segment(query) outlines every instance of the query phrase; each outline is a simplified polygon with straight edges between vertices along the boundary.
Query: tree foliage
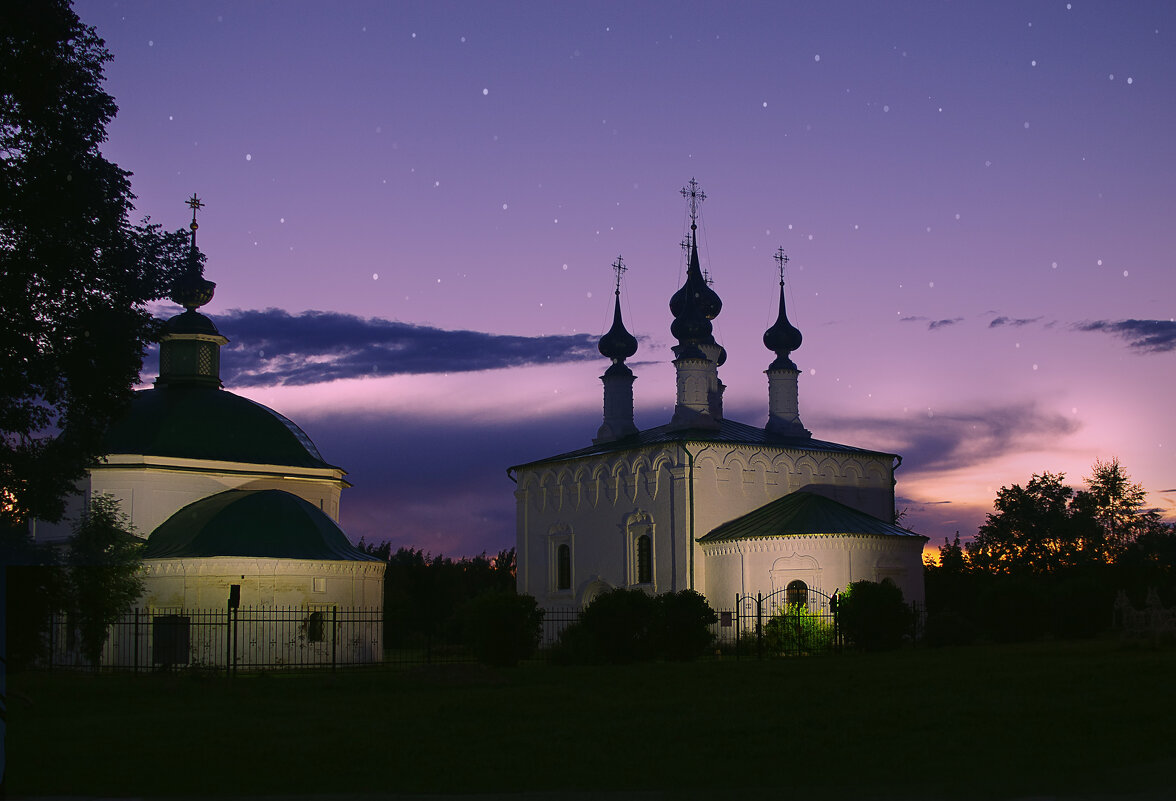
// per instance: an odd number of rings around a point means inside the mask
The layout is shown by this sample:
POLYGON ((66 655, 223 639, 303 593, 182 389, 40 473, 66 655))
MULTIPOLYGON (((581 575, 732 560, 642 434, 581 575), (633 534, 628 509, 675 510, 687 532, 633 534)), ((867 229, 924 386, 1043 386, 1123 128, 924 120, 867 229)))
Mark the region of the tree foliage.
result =
POLYGON ((386 560, 384 596, 385 642, 388 647, 416 647, 437 644, 457 644, 462 640, 461 627, 457 612, 464 603, 483 594, 497 592, 515 592, 515 549, 506 549, 491 557, 486 554, 454 560, 441 554, 433 555, 418 549, 402 547, 392 553, 390 543, 368 544, 361 540, 359 549, 386 560))
POLYGON ((97 665, 110 625, 132 607, 143 591, 143 580, 141 575, 143 540, 136 536, 126 515, 121 512, 117 500, 107 495, 99 494, 91 497, 89 505, 68 544, 68 574, 66 598, 70 628, 78 633, 82 653, 91 664, 97 665))
POLYGON ((939 560, 928 560, 925 570, 927 607, 926 634, 930 643, 960 643, 980 637, 998 641, 1026 640, 1048 634, 1061 637, 1090 636, 1105 630, 1113 619, 1108 612, 1118 591, 1123 590, 1138 604, 1154 589, 1169 603, 1176 603, 1176 531, 1155 510, 1145 509, 1145 488, 1132 481, 1117 459, 1095 462, 1082 490, 1064 485, 1064 475, 1045 473, 1033 476, 1026 486, 1001 487, 989 516, 973 540, 961 548, 959 537, 939 548, 939 560))
POLYGON ((1159 522, 1159 514, 1153 510, 1145 510, 1146 491, 1142 485, 1132 481, 1116 457, 1108 461, 1096 460, 1092 468, 1092 475, 1085 479, 1094 517, 1102 527, 1108 555, 1112 558, 1119 556, 1140 535, 1159 522))
POLYGON ((1024 489, 1018 485, 1000 488, 994 504, 995 511, 989 514, 974 540, 966 545, 968 563, 972 568, 996 574, 1041 574, 1105 559, 1105 537, 1095 518, 1090 497, 1064 484, 1064 474, 1034 474, 1024 489))
POLYGON ((104 158, 99 149, 118 107, 102 87, 103 67, 112 57, 93 28, 83 25, 65 0, 9 0, 0 11, 0 314, 5 322, 0 328, 0 524, 14 528, 32 517, 60 520, 65 497, 101 450, 104 432, 129 401, 147 343, 154 338, 155 326, 144 304, 163 297, 188 255, 183 232, 164 233, 158 225, 129 223, 133 200, 128 173, 104 158))

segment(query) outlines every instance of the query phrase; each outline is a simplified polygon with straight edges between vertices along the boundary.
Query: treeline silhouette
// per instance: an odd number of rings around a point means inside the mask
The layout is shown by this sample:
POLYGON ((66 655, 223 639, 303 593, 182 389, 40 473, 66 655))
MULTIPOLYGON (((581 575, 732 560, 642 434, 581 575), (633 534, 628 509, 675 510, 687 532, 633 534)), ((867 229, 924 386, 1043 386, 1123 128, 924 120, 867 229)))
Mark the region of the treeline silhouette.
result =
POLYGON ((453 560, 440 554, 433 555, 418 549, 401 547, 393 553, 389 542, 373 545, 360 540, 360 549, 385 561, 387 565, 384 581, 384 646, 393 649, 418 648, 430 649, 457 646, 462 642, 462 622, 459 613, 473 599, 491 593, 515 593, 516 560, 514 548, 502 550, 492 557, 485 554, 453 560))
POLYGON ((1087 637, 1107 632, 1113 627, 1115 602, 1121 591, 1135 608, 1143 607, 1149 597, 1167 606, 1176 605, 1176 529, 1163 521, 1156 510, 1143 508, 1146 493, 1142 486, 1131 481, 1117 460, 1096 463, 1082 490, 1065 485, 1064 474, 1036 473, 1026 485, 1000 488, 993 509, 973 540, 962 544, 957 531, 954 541, 945 540, 937 560, 928 559, 925 567, 927 608, 926 639, 930 644, 953 644, 984 640, 1007 642, 1053 637, 1087 637))

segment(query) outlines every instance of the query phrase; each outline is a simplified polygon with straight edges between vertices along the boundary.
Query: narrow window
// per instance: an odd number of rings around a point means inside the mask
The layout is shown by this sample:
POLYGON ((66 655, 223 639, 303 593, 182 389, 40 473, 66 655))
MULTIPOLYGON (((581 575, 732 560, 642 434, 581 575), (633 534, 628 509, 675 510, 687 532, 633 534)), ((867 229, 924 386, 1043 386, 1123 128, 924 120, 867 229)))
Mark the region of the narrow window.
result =
POLYGON ((571 590, 571 569, 570 546, 567 544, 560 544, 557 550, 557 590, 571 590))
POLYGON ((787 585, 786 590, 786 603, 789 607, 796 606, 807 607, 807 585, 802 580, 794 580, 787 585))
POLYGON ((307 635, 308 642, 323 642, 325 639, 324 622, 324 616, 322 611, 315 611, 310 613, 306 621, 307 635))
POLYGON ((647 534, 643 534, 638 537, 636 545, 637 555, 637 582, 641 584, 648 584, 652 582, 651 568, 652 556, 652 548, 651 537, 647 534))

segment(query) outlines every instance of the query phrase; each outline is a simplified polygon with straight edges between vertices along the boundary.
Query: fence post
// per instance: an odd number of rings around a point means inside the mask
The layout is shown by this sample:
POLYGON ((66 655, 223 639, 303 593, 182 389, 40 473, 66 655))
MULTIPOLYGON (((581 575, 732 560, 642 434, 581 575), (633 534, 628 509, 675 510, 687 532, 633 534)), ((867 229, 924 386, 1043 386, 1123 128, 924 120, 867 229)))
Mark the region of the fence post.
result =
POLYGON ((226 677, 232 677, 232 661, 231 656, 233 636, 232 627, 232 615, 231 600, 226 604, 226 640, 225 644, 226 666, 226 677))
POLYGON ((140 620, 140 611, 137 606, 134 611, 134 621, 132 645, 134 653, 134 657, 133 662, 134 672, 138 673, 140 666, 139 646, 140 620))
POLYGON ((763 656, 763 638, 762 615, 762 592, 757 592, 757 607, 756 622, 757 644, 757 658, 762 660, 763 656))
POLYGON ((740 602, 740 594, 736 593, 735 616, 735 651, 737 660, 741 657, 740 650, 740 613, 741 609, 740 602))
POLYGON ((336 670, 337 664, 337 641, 338 635, 337 612, 338 606, 332 606, 332 621, 331 625, 332 633, 331 660, 331 666, 333 674, 336 670))
POLYGON ((835 590, 830 600, 830 605, 833 618, 833 643, 835 653, 841 653, 841 637, 839 623, 839 598, 838 591, 835 590))

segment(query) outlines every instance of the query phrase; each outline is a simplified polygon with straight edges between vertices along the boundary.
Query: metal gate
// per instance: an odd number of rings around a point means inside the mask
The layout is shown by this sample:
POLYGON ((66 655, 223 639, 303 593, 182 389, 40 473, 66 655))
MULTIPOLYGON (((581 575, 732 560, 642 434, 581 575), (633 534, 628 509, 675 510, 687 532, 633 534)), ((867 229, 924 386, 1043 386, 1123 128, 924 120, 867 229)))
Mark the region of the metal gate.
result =
POLYGON ((767 656, 790 656, 837 652, 841 651, 842 641, 838 611, 838 592, 829 595, 798 582, 794 582, 767 595, 736 595, 736 642, 738 654, 753 653, 759 658, 767 656))

